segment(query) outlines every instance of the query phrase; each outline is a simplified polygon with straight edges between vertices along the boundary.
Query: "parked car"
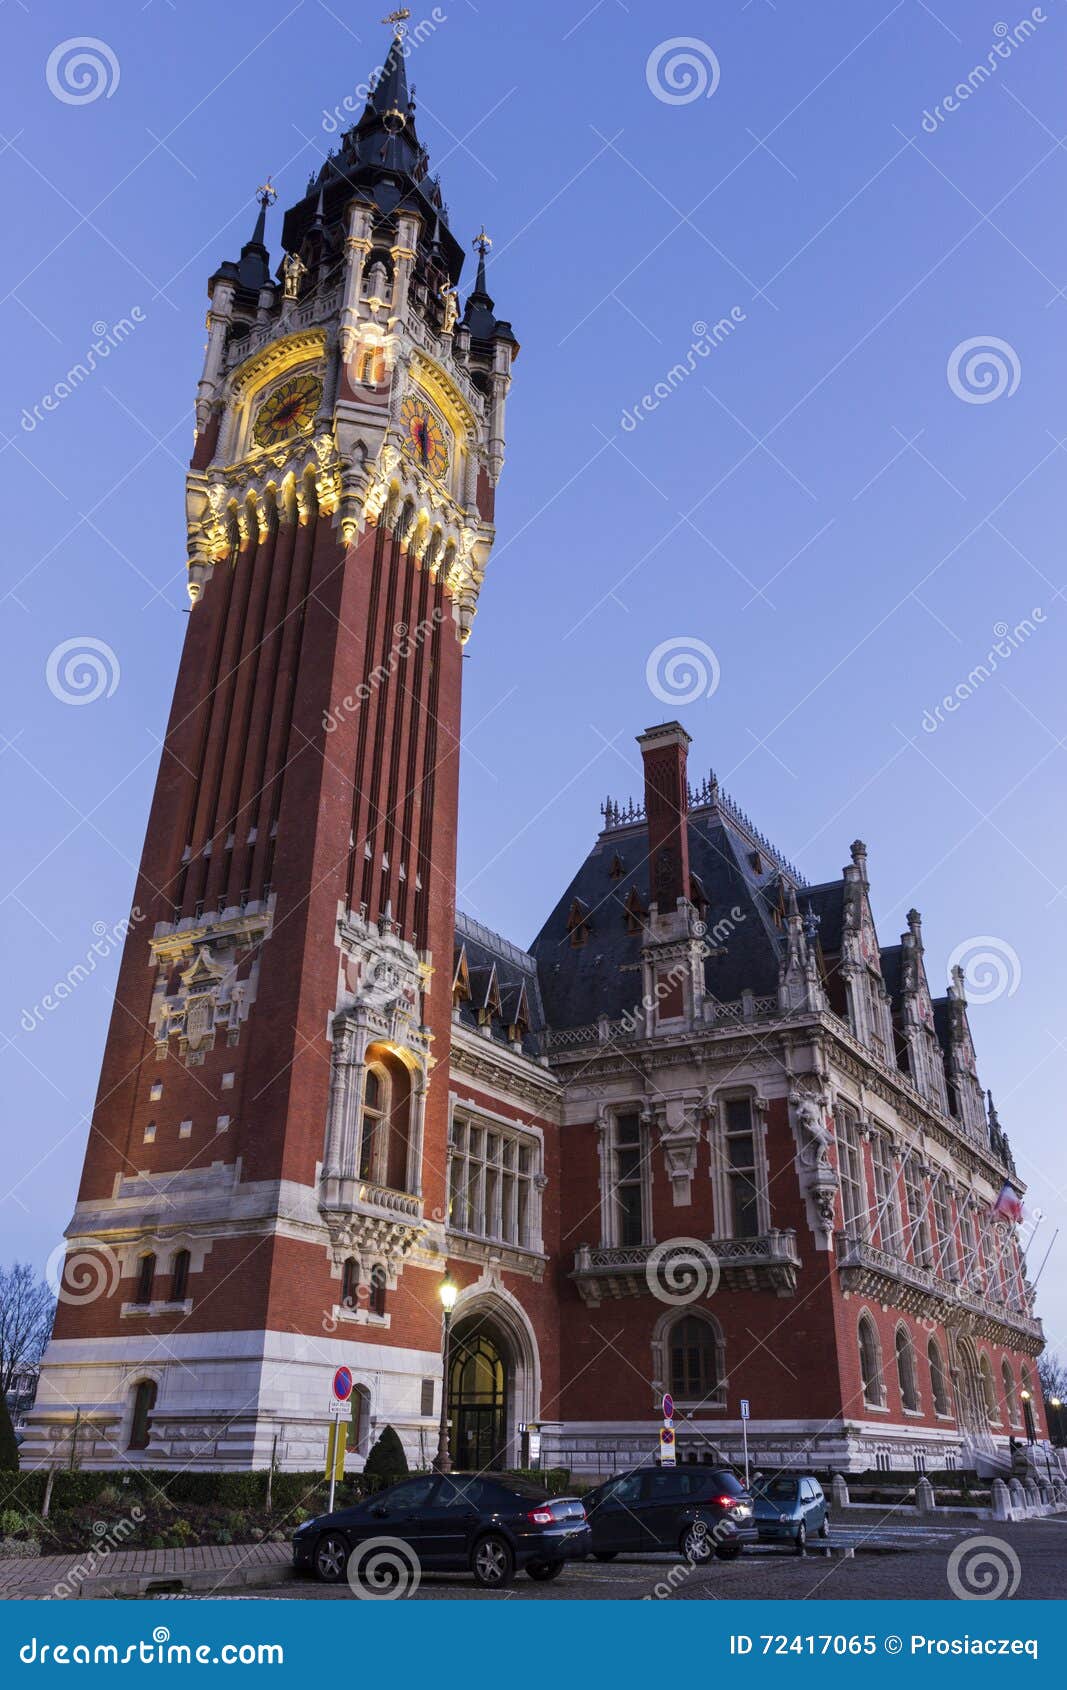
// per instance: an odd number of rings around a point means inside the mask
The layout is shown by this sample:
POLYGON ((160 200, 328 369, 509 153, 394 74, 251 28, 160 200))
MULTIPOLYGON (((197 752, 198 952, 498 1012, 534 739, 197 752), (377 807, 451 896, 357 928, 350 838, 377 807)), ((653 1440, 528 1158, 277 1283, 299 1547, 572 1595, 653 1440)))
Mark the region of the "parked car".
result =
POLYGON ((818 1481, 810 1476, 783 1475, 757 1482, 753 1487, 756 1524, 760 1541, 792 1541, 801 1551, 810 1537, 817 1535, 824 1539, 830 1536, 830 1518, 828 1501, 818 1481))
POLYGON ((591 1542, 583 1503, 574 1497, 554 1497, 537 1485, 510 1475, 433 1474, 409 1478, 352 1507, 312 1518, 297 1528, 293 1538, 294 1568, 331 1584, 345 1580, 350 1557, 366 1546, 369 1558, 374 1539, 401 1540, 420 1570, 471 1571, 478 1585, 498 1589, 509 1583, 518 1568, 539 1582, 557 1578, 567 1561, 585 1557, 591 1542))
POLYGON ((752 1499, 732 1471, 695 1465, 636 1468, 616 1476, 584 1497, 590 1529, 592 1555, 607 1562, 621 1552, 678 1550, 686 1559, 700 1564, 713 1558, 732 1559, 757 1538, 752 1512, 752 1499))

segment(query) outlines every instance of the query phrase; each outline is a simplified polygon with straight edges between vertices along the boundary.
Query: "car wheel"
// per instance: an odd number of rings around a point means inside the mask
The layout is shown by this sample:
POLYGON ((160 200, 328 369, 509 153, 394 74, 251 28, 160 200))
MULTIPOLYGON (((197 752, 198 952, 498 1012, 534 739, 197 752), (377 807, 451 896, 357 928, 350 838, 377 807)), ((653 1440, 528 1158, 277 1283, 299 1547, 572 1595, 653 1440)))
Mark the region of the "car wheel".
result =
POLYGON ((530 1578, 539 1582, 547 1582, 555 1579, 562 1573, 565 1563, 560 1561, 552 1562, 531 1562, 525 1570, 530 1578))
POLYGON ((679 1547, 683 1558, 692 1564, 704 1564, 712 1558, 712 1544, 706 1527, 702 1521, 695 1521, 685 1528, 681 1536, 679 1547))
POLYGON ((348 1543, 341 1534, 334 1532, 322 1534, 316 1545, 313 1560, 315 1575, 320 1581, 333 1584, 341 1582, 345 1578, 349 1553, 348 1543))
POLYGON ((801 1521, 798 1526, 795 1536, 795 1542, 798 1553, 803 1553, 806 1547, 807 1537, 807 1530, 805 1521, 801 1521))
POLYGON ((819 1528, 819 1536, 823 1539, 829 1538, 831 1529, 830 1515, 827 1512, 819 1528))
POLYGON ((510 1583, 514 1575, 514 1554, 506 1539, 497 1534, 490 1534, 480 1539, 475 1546, 472 1559, 472 1568, 476 1582, 484 1588, 501 1588, 510 1583))
POLYGON ((600 1562, 609 1562, 615 1559, 617 1555, 617 1551, 612 1550, 610 1551, 602 1551, 594 1552, 594 1558, 600 1562))

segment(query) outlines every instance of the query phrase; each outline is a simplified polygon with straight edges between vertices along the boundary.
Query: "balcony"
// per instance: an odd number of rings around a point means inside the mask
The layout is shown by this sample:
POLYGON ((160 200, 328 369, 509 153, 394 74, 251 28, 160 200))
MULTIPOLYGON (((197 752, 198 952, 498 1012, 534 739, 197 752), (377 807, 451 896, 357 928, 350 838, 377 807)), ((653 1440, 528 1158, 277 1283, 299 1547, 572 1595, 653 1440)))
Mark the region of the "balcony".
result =
POLYGON ((698 1289, 701 1273, 707 1281, 707 1291, 700 1289, 693 1302, 712 1293, 716 1285, 735 1291, 751 1290, 772 1291, 781 1298, 794 1295, 800 1262, 794 1230, 773 1230, 753 1238, 714 1238, 703 1241, 699 1257, 691 1244, 617 1246, 579 1247, 571 1277, 589 1308, 614 1299, 654 1294, 657 1284, 681 1293, 687 1286, 686 1263, 692 1263, 693 1287, 698 1289))
POLYGON ((334 1178, 320 1194, 320 1207, 335 1247, 351 1254, 397 1262, 406 1257, 419 1241, 424 1231, 422 1197, 363 1179, 334 1178))
POLYGON ((837 1264, 842 1288, 853 1295, 866 1296, 922 1318, 930 1318, 943 1325, 955 1325, 977 1337, 1023 1349, 1036 1356, 1044 1344, 1042 1323, 1026 1311, 997 1302, 972 1286, 943 1279, 931 1269, 881 1249, 868 1242, 838 1232, 835 1242, 837 1264))

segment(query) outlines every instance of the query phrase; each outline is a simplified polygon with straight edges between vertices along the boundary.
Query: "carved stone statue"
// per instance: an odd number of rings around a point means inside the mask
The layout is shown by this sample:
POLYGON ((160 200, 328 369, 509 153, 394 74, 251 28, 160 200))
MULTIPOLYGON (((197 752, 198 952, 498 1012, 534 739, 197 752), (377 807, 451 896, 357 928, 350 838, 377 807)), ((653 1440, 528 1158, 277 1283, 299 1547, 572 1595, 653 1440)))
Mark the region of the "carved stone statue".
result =
POLYGON ((447 335, 452 333, 458 320, 459 314, 459 308, 456 288, 449 283, 440 290, 440 295, 443 305, 443 312, 442 333, 447 335))
POLYGON ((307 267, 296 253, 288 253, 282 264, 284 291, 284 297, 289 300, 294 300, 298 298, 302 280, 307 271, 307 267))
POLYGON ((814 1148, 819 1161, 828 1161, 827 1153, 832 1140, 832 1135, 826 1123, 824 1112, 815 1098, 806 1094, 795 1094, 791 1098, 804 1139, 804 1147, 814 1148))

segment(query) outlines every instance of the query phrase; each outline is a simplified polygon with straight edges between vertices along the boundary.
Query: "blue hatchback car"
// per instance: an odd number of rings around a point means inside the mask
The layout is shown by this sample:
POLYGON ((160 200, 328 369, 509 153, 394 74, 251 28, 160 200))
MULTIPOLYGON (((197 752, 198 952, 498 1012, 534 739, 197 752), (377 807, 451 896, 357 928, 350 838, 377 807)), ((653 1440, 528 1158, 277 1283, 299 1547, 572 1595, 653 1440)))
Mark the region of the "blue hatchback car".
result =
POLYGON ((752 1487, 755 1520, 760 1542, 793 1542, 798 1550, 803 1550, 808 1540, 815 1536, 825 1539, 830 1535, 830 1519, 828 1502, 822 1487, 815 1478, 808 1476, 781 1475, 772 1478, 753 1480, 752 1487))

